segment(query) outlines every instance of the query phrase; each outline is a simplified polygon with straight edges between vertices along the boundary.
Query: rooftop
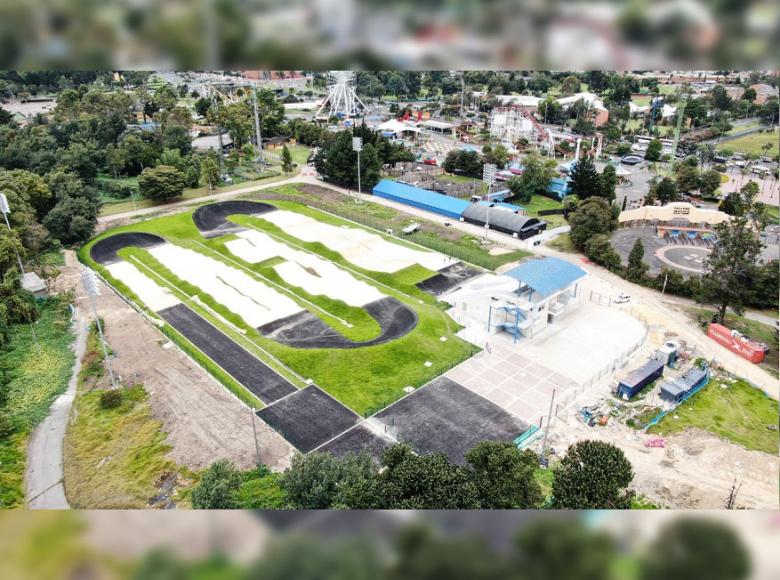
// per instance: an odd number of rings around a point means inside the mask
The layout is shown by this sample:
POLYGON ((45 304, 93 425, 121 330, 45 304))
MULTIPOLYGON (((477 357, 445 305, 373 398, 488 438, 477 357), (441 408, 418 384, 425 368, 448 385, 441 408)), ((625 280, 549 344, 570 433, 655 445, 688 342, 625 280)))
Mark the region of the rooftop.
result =
POLYGON ((571 285, 585 276, 586 272, 580 268, 562 259, 551 257, 546 257, 539 259, 533 259, 526 262, 509 271, 505 274, 529 286, 536 292, 544 296, 548 296, 571 285))
POLYGON ((459 215, 470 205, 469 201, 452 197, 403 183, 387 179, 383 179, 372 189, 375 194, 390 195, 398 199, 424 205, 446 211, 450 213, 459 215))

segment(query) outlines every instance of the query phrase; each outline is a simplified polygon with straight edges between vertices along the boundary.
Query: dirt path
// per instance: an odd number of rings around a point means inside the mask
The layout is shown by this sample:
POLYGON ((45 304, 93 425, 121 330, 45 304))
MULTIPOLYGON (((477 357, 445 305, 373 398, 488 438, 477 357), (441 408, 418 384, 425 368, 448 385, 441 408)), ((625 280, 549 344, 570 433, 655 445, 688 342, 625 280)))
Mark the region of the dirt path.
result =
MULTIPOLYGON (((114 369, 124 384, 143 383, 148 393, 153 415, 163 423, 163 429, 167 434, 166 443, 172 446, 171 459, 192 469, 201 469, 222 458, 229 459, 242 469, 250 468, 256 463, 256 450, 253 438, 252 415, 249 409, 199 366, 175 346, 163 347, 169 342, 137 312, 105 286, 101 284, 101 294, 96 300, 99 314, 105 322, 106 337, 116 356, 112 361, 114 369)), ((261 461, 273 470, 281 470, 288 466, 293 450, 289 444, 261 421, 255 420, 261 461)), ((76 283, 78 306, 82 312, 91 314, 91 309, 80 283, 76 283)), ((68 251, 69 256, 65 271, 78 271, 74 255, 68 251)))
POLYGON ((558 422, 553 429, 554 449, 564 453, 568 445, 580 439, 597 439, 611 442, 623 450, 635 470, 634 487, 639 493, 664 506, 680 509, 721 509, 734 481, 742 485, 737 496, 737 505, 742 508, 757 509, 778 509, 778 483, 780 476, 780 458, 762 452, 751 451, 699 429, 691 429, 665 438, 666 448, 647 448, 643 445, 648 435, 637 436, 635 431, 620 424, 611 423, 607 428, 588 427, 571 415, 567 422, 558 422))

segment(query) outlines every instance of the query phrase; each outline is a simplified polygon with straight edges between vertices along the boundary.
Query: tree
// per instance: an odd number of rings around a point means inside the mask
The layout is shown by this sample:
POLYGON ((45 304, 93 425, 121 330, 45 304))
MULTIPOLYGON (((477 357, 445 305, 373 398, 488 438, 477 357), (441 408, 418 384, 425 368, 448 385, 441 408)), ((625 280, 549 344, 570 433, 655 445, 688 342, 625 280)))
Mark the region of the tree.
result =
POLYGON ((605 571, 610 569, 617 550, 615 543, 611 536, 602 532, 593 532, 587 529, 581 520, 558 520, 550 518, 542 518, 523 529, 516 539, 512 556, 515 569, 523 571, 523 578, 538 580, 555 580, 563 578, 570 580, 602 580, 605 576, 605 571))
POLYGON ((296 509, 325 509, 335 507, 359 509, 377 507, 378 495, 376 489, 377 483, 376 466, 368 455, 347 454, 339 459, 328 453, 311 453, 307 455, 297 455, 293 458, 291 467, 281 475, 279 483, 286 493, 291 506, 296 509))
MULTIPOLYGON (((352 141, 353 133, 349 131, 342 131, 333 139, 323 143, 314 160, 315 166, 324 180, 345 187, 357 189, 357 154, 352 149, 352 141)), ((380 179, 381 162, 374 146, 364 140, 364 146, 360 156, 361 178, 361 186, 364 191, 371 189, 380 179)))
POLYGON ((628 263, 625 274, 628 280, 634 282, 643 282, 649 268, 648 264, 643 260, 644 256, 644 247, 641 239, 637 238, 628 257, 628 263))
POLYGON ((662 205, 676 201, 678 198, 678 193, 676 184, 674 180, 668 177, 665 177, 651 187, 652 196, 663 204, 662 205))
POLYGON ((551 180, 556 174, 555 161, 543 158, 538 154, 534 152, 525 157, 523 161, 523 173, 519 176, 515 176, 509 179, 507 183, 513 197, 517 199, 520 203, 529 203, 534 195, 545 195, 551 180))
POLYGON ((190 153, 192 148, 191 143, 191 137, 188 129, 182 125, 176 124, 166 126, 163 135, 163 147, 167 149, 173 149, 178 150, 181 154, 186 156, 190 153))
POLYGON ((602 184, 592 158, 588 156, 583 156, 575 163, 570 175, 570 179, 569 191, 572 195, 576 195, 582 201, 594 196, 603 197, 602 184))
POLYGON ((601 196, 608 201, 611 202, 615 200, 615 192, 617 184, 617 176, 615 167, 608 163, 604 168, 600 176, 600 184, 601 196))
POLYGON ((699 180, 699 190, 703 198, 711 198, 721 185, 721 174, 715 170, 708 170, 701 173, 699 180))
POLYGON ((105 160, 107 169, 113 173, 115 179, 117 178, 124 168, 125 164, 125 151, 113 144, 109 144, 105 150, 105 160))
POLYGON ((202 97, 195 102, 194 107, 196 113, 201 117, 206 117, 207 114, 211 106, 211 100, 206 98, 202 97))
POLYGON ((650 161, 660 161, 662 153, 663 146, 660 140, 656 138, 651 141, 646 150, 644 159, 650 161))
POLYGON ((471 476, 476 487, 481 509, 533 509, 538 507, 543 499, 541 489, 534 475, 538 465, 538 457, 530 450, 521 451, 511 443, 485 441, 478 444, 469 451, 465 457, 471 469, 471 476))
POLYGON ((583 249, 590 238, 598 234, 607 234, 613 231, 617 225, 617 221, 614 216, 611 208, 607 201, 598 197, 593 197, 581 202, 576 210, 569 218, 569 223, 571 228, 570 237, 576 247, 583 249))
POLYGON ((286 144, 283 147, 281 157, 281 162, 282 168, 285 174, 289 176, 292 172, 294 167, 292 156, 286 144))
POLYGON ((690 165, 686 163, 682 163, 677 168, 675 173, 677 188, 683 192, 692 192, 698 190, 701 184, 699 169, 695 166, 690 165))
POLYGON ((85 197, 73 197, 68 195, 62 198, 48 214, 44 220, 43 224, 53 237, 66 244, 86 241, 93 235, 100 207, 85 197))
POLYGON ((744 92, 742 95, 741 100, 751 102, 755 101, 757 95, 755 89, 751 88, 753 87, 748 87, 744 92))
POLYGON ((561 92, 565 95, 572 95, 580 91, 580 80, 574 75, 570 75, 563 79, 561 86, 561 92))
POLYGON ((175 167, 164 165, 160 165, 154 168, 145 168, 138 179, 139 192, 143 197, 159 201, 166 201, 181 196, 186 184, 186 179, 184 174, 175 167))
POLYGON ((219 166, 216 160, 210 155, 206 155, 201 158, 200 163, 200 177, 205 180, 208 185, 210 194, 213 193, 212 189, 214 185, 218 183, 220 178, 219 171, 219 166))
POLYGON ((644 553, 641 563, 639 579, 644 580, 655 580, 661 578, 672 580, 685 580, 696 577, 711 580, 742 580, 749 577, 751 569, 749 553, 731 526, 724 523, 697 518, 683 517, 668 524, 659 530, 655 540, 644 553))
POLYGON ((397 444, 384 451, 382 461, 385 467, 380 477, 381 508, 390 509, 471 509, 479 507, 479 496, 475 485, 466 469, 451 463, 443 453, 434 453, 426 455, 417 455, 408 444, 397 444))
POLYGON ((741 315, 746 305, 752 302, 755 291, 754 284, 758 259, 763 245, 754 228, 752 217, 755 206, 756 188, 750 188, 748 183, 741 191, 742 212, 731 219, 715 226, 717 241, 704 263, 704 272, 701 278, 700 300, 714 305, 717 309, 717 319, 722 325, 728 308, 741 315))
POLYGON ((569 447, 565 456, 555 468, 552 490, 552 506, 559 509, 629 509, 635 492, 627 489, 633 479, 634 473, 631 465, 621 450, 613 444, 601 441, 586 440, 580 441, 569 447))
POLYGON ((729 96, 724 87, 720 85, 716 85, 711 92, 712 103, 718 110, 725 111, 729 110, 732 104, 732 100, 729 96))
POLYGON ((620 257, 611 245, 610 237, 605 234, 596 234, 589 239, 585 244, 584 250, 587 257, 594 262, 614 272, 620 271, 622 265, 620 257))
POLYGON ((207 470, 199 483, 192 492, 192 504, 194 509, 237 509, 239 505, 236 495, 241 483, 241 476, 230 461, 223 459, 212 464, 207 470))

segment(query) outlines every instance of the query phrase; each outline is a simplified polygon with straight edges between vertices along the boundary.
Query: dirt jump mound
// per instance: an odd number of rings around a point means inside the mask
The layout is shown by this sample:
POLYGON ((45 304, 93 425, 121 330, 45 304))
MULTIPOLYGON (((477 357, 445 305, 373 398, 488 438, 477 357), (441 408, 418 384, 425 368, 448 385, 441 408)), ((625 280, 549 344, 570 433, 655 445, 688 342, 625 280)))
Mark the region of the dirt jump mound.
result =
POLYGON ((93 245, 89 252, 92 259, 101 264, 105 265, 120 261, 123 259, 117 255, 118 251, 126 247, 137 247, 146 249, 166 243, 166 240, 159 236, 153 234, 137 232, 119 233, 103 239, 93 245))
POLYGON ((242 229, 238 225, 228 221, 227 216, 238 214, 252 215, 265 213, 276 210, 274 206, 266 203, 234 200, 232 201, 218 202, 202 206, 193 212, 193 220, 197 228, 202 232, 205 237, 214 237, 242 229))

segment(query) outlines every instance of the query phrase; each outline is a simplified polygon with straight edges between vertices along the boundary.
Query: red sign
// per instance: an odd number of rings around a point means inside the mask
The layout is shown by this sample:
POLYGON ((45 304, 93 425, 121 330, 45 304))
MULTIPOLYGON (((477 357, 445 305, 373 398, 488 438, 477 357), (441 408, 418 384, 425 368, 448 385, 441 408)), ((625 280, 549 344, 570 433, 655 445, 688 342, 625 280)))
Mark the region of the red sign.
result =
POLYGON ((763 347, 757 343, 740 335, 733 335, 731 330, 724 326, 716 323, 713 323, 708 326, 707 335, 715 341, 746 359, 754 363, 759 363, 763 361, 765 354, 763 347))

